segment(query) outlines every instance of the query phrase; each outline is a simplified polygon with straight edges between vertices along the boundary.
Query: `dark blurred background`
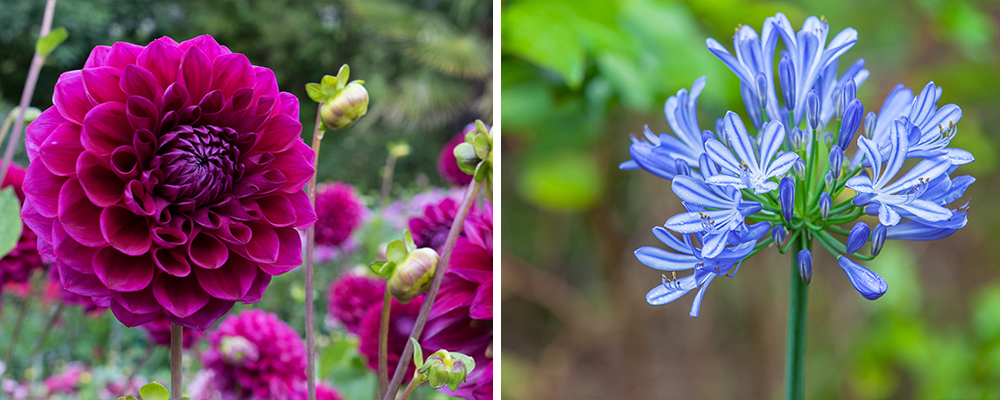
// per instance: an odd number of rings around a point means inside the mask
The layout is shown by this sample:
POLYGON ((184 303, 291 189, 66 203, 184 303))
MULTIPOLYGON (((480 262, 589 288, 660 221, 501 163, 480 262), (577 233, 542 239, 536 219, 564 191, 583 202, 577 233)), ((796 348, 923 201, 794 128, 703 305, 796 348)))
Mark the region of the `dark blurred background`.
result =
POLYGON ((707 292, 699 318, 688 317, 693 293, 667 306, 648 306, 643 295, 660 281, 660 272, 641 265, 631 253, 642 245, 661 245, 649 231, 683 209, 667 182, 642 171, 620 171, 617 164, 628 159, 629 134, 640 134, 645 123, 655 132, 671 132, 662 113, 664 100, 705 74, 709 82, 699 101, 700 126, 713 130, 715 120, 731 108, 746 118, 735 76, 705 48, 705 39, 712 36, 731 49, 734 28, 744 23, 760 31, 764 18, 783 11, 797 30, 808 15, 824 16, 830 23, 830 38, 848 25, 859 30, 859 41, 841 60, 841 68, 861 57, 872 74, 857 94, 869 110, 877 110, 892 87, 901 82, 918 92, 930 79, 945 89, 940 104, 957 103, 965 111, 952 146, 970 150, 977 160, 956 172, 978 178, 965 197, 973 200, 968 226, 946 239, 930 242, 888 242, 878 258, 866 264, 889 282, 889 293, 875 302, 858 296, 831 255, 817 250, 810 298, 805 397, 819 399, 971 399, 1000 398, 1000 287, 995 245, 1000 237, 997 161, 1000 88, 997 31, 1000 5, 994 2, 940 1, 821 2, 637 1, 613 2, 502 2, 501 93, 503 101, 503 203, 502 312, 504 323, 502 396, 513 399, 781 398, 783 391, 789 258, 769 249, 746 261, 735 279, 717 280, 707 292))
MULTIPOLYGON (((434 164, 442 145, 474 119, 492 120, 492 2, 485 0, 362 1, 358 0, 306 1, 276 0, 147 1, 57 1, 52 28, 66 27, 70 37, 46 60, 31 104, 43 110, 51 105, 53 89, 60 73, 81 68, 93 47, 121 41, 143 44, 167 35, 179 42, 206 33, 233 51, 246 54, 253 64, 273 69, 280 88, 299 96, 304 139, 311 144, 317 105, 305 95, 305 83, 318 82, 326 74, 335 75, 343 63, 351 65, 351 79, 364 79, 371 99, 368 115, 349 131, 327 133, 322 148, 319 180, 349 180, 364 194, 376 194, 381 177, 377 172, 386 160, 388 142, 407 141, 413 151, 397 163, 394 181, 406 183, 395 187, 393 195, 406 190, 408 185, 442 186, 434 164)), ((0 0, 0 113, 4 115, 19 102, 44 11, 45 0, 0 0)))

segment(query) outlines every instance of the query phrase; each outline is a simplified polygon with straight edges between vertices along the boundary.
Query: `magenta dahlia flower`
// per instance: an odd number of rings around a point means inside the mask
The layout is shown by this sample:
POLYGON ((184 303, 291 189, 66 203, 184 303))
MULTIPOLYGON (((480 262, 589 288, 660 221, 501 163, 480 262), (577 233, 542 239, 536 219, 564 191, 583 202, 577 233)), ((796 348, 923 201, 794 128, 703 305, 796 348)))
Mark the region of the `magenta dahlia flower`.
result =
POLYGON ((454 152, 455 147, 464 142, 466 134, 476 129, 474 122, 465 126, 461 132, 446 143, 442 149, 438 157, 437 166, 439 173, 443 179, 453 185, 464 186, 469 184, 474 176, 464 173, 458 166, 454 152))
POLYGON ((258 302, 272 277, 302 264, 301 240, 295 228, 305 228, 315 222, 315 213, 302 188, 313 173, 313 151, 301 140, 297 97, 279 90, 272 70, 252 65, 245 55, 233 53, 206 34, 179 44, 165 36, 144 47, 127 43, 95 47, 82 69, 63 73, 56 84, 52 106, 27 128, 26 146, 30 162, 25 181, 24 221, 37 233, 41 254, 53 257, 66 290, 95 298, 109 298, 112 311, 125 326, 139 326, 166 312, 172 321, 189 328, 206 329, 237 302, 258 302))
POLYGON ((58 268, 51 266, 48 271, 49 279, 49 284, 54 286, 58 291, 58 295, 62 302, 68 305, 78 305, 83 309, 85 314, 95 317, 104 313, 110 306, 110 297, 97 298, 100 302, 95 302, 94 298, 77 294, 64 289, 59 282, 61 282, 58 268))
MULTIPOLYGON (((148 339, 152 344, 169 347, 171 343, 171 323, 168 315, 164 314, 140 326, 148 333, 148 339)), ((203 332, 195 329, 184 329, 182 335, 182 349, 189 349, 203 336, 203 332)))
MULTIPOLYGON (((440 251, 446 240, 452 224, 457 214, 460 203, 452 198, 444 198, 439 203, 427 205, 423 212, 423 216, 418 216, 409 220, 409 230, 417 247, 429 247, 440 251)), ((477 213, 474 205, 470 212, 470 217, 477 213)), ((464 236, 464 232, 460 235, 464 236)))
POLYGON ((345 400, 334 387, 322 383, 318 383, 316 388, 317 400, 345 400))
MULTIPOLYGON (((34 270, 44 267, 43 261, 37 249, 37 237, 34 232, 25 225, 20 238, 14 249, 0 260, 0 287, 9 282, 27 282, 34 270)), ((16 165, 12 164, 0 187, 12 186, 20 201, 24 203, 25 197, 22 190, 26 169, 16 165)))
POLYGON ((482 213, 469 216, 463 225, 465 236, 459 239, 454 249, 438 295, 431 310, 421 343, 425 349, 432 351, 443 348, 449 351, 455 351, 474 357, 477 367, 467 377, 467 381, 453 392, 446 387, 439 390, 447 394, 468 399, 487 399, 492 397, 492 358, 487 357, 486 352, 493 339, 493 270, 492 207, 487 203, 482 213))
MULTIPOLYGON (((422 295, 403 305, 393 298, 391 302, 387 360, 390 375, 394 372, 407 343, 410 334, 419 314, 419 310, 425 297, 422 295)), ((368 368, 374 371, 378 371, 379 326, 381 321, 382 303, 378 302, 377 304, 369 308, 367 313, 361 321, 359 333, 360 340, 358 350, 366 360, 368 368)), ((412 360, 404 360, 409 366, 402 382, 410 382, 414 371, 414 366, 412 360)), ((429 352, 425 350, 425 355, 430 355, 435 349, 429 352)))
POLYGON ((202 356, 203 365, 214 372, 214 383, 225 399, 234 399, 241 393, 243 398, 266 400, 298 400, 306 398, 306 351, 302 340, 296 331, 271 313, 256 309, 248 309, 226 319, 207 336, 211 346, 202 356))
POLYGON ((453 187, 449 189, 433 188, 428 190, 414 195, 408 199, 402 199, 394 201, 389 205, 381 210, 381 217, 385 220, 390 222, 392 227, 399 230, 408 229, 408 223, 411 218, 422 215, 426 207, 432 205, 439 203, 445 198, 451 198, 455 201, 461 201, 464 195, 465 189, 458 187, 453 187))
POLYGON ((340 246, 363 221, 366 210, 361 200, 356 193, 353 186, 340 182, 320 185, 317 190, 316 205, 317 218, 315 232, 316 244, 326 246, 340 246))
POLYGON ((385 281, 374 277, 349 273, 344 275, 332 283, 329 292, 329 304, 328 308, 330 316, 344 326, 349 332, 357 334, 362 320, 369 308, 381 304, 385 290, 385 281))

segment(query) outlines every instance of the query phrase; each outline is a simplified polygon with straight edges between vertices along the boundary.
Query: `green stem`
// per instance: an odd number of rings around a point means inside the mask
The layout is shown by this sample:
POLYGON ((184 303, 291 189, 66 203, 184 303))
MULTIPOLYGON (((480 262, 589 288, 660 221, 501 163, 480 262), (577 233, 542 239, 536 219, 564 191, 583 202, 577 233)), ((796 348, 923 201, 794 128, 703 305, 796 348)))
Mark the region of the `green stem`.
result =
MULTIPOLYGON (((307 356, 306 376, 307 380, 307 400, 316 400, 316 366, 314 304, 313 294, 314 280, 315 224, 307 227, 306 242, 306 249, 304 262, 305 308, 305 329, 307 356)), ((321 141, 326 131, 321 128, 321 111, 323 103, 318 104, 312 147, 315 155, 313 162, 314 172, 307 186, 307 192, 311 205, 315 208, 316 200, 316 191, 318 172, 318 160, 320 153, 321 141)))
POLYGON ((379 398, 384 397, 389 383, 387 358, 388 352, 388 343, 391 303, 391 296, 387 287, 384 294, 383 305, 379 333, 378 373, 379 381, 379 398))
POLYGON ((804 371, 807 313, 808 286, 803 283, 798 270, 798 252, 804 248, 809 249, 809 244, 803 235, 800 240, 795 242, 792 247, 791 260, 788 329, 786 356, 786 399, 793 400, 802 400, 804 393, 804 371))
POLYGON ((170 370, 171 382, 170 399, 180 399, 182 396, 182 347, 183 327, 172 322, 171 325, 171 351, 170 370))

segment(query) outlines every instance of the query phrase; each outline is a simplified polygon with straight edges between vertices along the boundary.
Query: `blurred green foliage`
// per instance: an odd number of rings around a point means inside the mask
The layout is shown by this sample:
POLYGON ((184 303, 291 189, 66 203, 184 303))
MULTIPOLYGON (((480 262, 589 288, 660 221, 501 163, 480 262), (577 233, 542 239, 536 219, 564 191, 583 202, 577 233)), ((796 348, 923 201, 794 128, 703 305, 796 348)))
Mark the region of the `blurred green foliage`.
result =
POLYGON ((647 124, 655 132, 670 132, 662 113, 663 101, 701 76, 709 78, 698 105, 700 128, 714 130, 714 121, 729 109, 745 115, 736 77, 705 49, 705 39, 711 36, 730 48, 734 28, 748 23, 759 32, 764 18, 783 11, 797 29, 808 15, 824 15, 833 34, 850 25, 859 31, 859 41, 842 59, 841 65, 864 57, 871 76, 857 94, 869 110, 878 111, 885 96, 897 82, 918 90, 932 78, 944 91, 941 102, 961 105, 964 115, 952 146, 970 150, 977 159, 957 172, 977 177, 966 197, 974 200, 969 226, 947 239, 929 243, 890 243, 870 266, 889 282, 889 294, 871 304, 856 296, 831 257, 817 257, 810 314, 807 386, 808 398, 997 398, 1000 363, 1000 286, 990 282, 1000 276, 992 244, 1000 239, 997 162, 1000 91, 1000 59, 997 52, 999 3, 922 0, 913 2, 813 1, 652 1, 588 2, 511 0, 503 3, 501 61, 504 134, 504 193, 504 291, 502 306, 506 326, 511 327, 504 344, 504 372, 524 382, 502 384, 504 398, 626 397, 631 398, 776 398, 781 392, 788 259, 761 255, 746 262, 740 277, 708 291, 700 319, 686 317, 688 300, 662 307, 647 306, 641 296, 659 280, 659 273, 637 263, 630 252, 644 244, 656 244, 648 230, 680 210, 668 183, 642 171, 619 171, 618 164, 628 159, 628 140, 647 124), (576 318, 585 319, 597 327, 582 330, 576 318))

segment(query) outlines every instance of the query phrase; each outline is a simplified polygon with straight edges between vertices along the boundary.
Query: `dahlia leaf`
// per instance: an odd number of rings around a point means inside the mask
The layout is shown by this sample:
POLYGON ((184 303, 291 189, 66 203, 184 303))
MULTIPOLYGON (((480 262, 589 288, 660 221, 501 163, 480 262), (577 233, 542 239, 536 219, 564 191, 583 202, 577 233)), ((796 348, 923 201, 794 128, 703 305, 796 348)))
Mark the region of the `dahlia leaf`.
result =
POLYGON ((61 27, 52 31, 47 35, 36 42, 36 53, 43 57, 47 57, 50 53, 68 37, 68 33, 66 29, 61 27))
POLYGON ((314 101, 319 102, 323 102, 324 98, 322 94, 322 88, 321 84, 311 83, 306 85, 306 90, 309 97, 314 101))
POLYGON ((168 390, 162 385, 156 382, 152 382, 141 387, 140 390, 140 397, 144 400, 169 400, 170 395, 168 390))
POLYGON ((413 337, 409 337, 413 345, 414 350, 413 357, 415 366, 418 370, 422 367, 423 363, 423 356, 422 349, 419 343, 413 337))
POLYGON ((402 241, 396 240, 389 243, 387 247, 386 254, 387 260, 396 264, 400 264, 404 262, 408 253, 405 245, 402 241))
MULTIPOLYGON (((339 340, 335 340, 334 344, 326 348, 321 355, 320 358, 319 377, 326 377, 335 367, 341 363, 351 346, 353 342, 345 337, 341 337, 339 340)), ((356 345, 356 341, 353 344, 356 345)))
POLYGON ((0 257, 5 256, 15 248, 21 236, 23 226, 20 215, 21 205, 12 187, 8 187, 0 192, 0 257))

